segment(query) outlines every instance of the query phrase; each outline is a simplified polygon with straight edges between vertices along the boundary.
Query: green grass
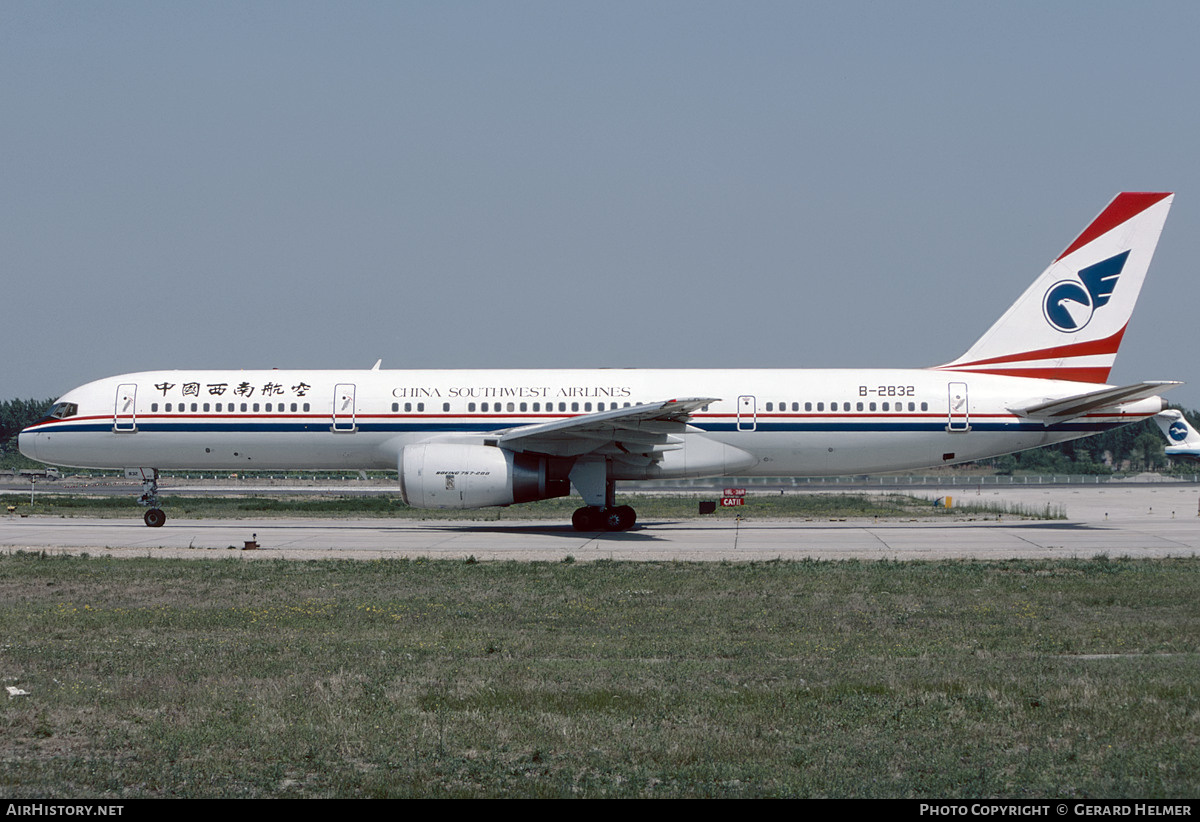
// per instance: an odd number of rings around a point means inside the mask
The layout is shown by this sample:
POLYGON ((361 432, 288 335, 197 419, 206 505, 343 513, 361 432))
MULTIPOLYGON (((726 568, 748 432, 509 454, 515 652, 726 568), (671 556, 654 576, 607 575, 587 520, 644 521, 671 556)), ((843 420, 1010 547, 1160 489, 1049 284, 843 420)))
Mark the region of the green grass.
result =
MULTIPOLYGON (((507 507, 472 510, 430 510, 409 508, 400 498, 378 495, 279 495, 259 496, 161 496, 160 505, 171 517, 202 518, 340 516, 421 519, 489 520, 568 519, 581 502, 577 497, 566 497, 507 507)), ((832 519, 852 517, 930 518, 1010 516, 1043 519, 1065 519, 1061 506, 1032 507, 1001 503, 965 503, 950 509, 935 507, 930 500, 901 494, 765 494, 748 496, 746 506, 719 509, 709 517, 731 519, 735 517, 832 519)), ((18 512, 53 516, 132 517, 140 511, 132 495, 114 496, 38 493, 31 508, 29 495, 14 494, 0 495, 0 506, 14 506, 18 512)), ((667 495, 618 496, 618 504, 633 504, 641 518, 693 518, 697 516, 699 500, 715 498, 711 495, 667 496, 667 495)))
POLYGON ((540 563, 440 561, 313 562, 86 558, 27 553, 0 557, 0 678, 30 695, 0 699, 0 791, 11 798, 512 796, 678 797, 837 796, 870 797, 1192 797, 1200 790, 1200 560, 992 562, 540 563))

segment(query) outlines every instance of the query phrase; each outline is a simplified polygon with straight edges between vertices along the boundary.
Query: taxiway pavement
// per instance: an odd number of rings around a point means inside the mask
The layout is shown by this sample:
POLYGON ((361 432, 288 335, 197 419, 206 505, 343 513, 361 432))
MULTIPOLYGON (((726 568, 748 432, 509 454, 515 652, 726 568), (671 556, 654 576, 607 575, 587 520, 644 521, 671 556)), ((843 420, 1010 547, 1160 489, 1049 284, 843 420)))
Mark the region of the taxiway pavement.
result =
POLYGON ((1108 556, 1158 557, 1200 555, 1200 485, 1117 486, 1109 484, 1097 487, 1043 486, 996 489, 922 488, 921 495, 934 498, 950 494, 956 502, 1005 502, 1039 509, 1046 505, 1064 507, 1068 520, 964 519, 954 520, 772 520, 755 518, 752 496, 743 521, 705 519, 644 521, 628 533, 575 532, 569 524, 550 521, 430 521, 373 519, 274 519, 206 520, 170 519, 163 528, 144 527, 137 507, 131 504, 128 519, 0 517, 0 551, 37 550, 129 556, 237 557, 247 559, 399 558, 406 557, 536 560, 690 560, 847 559, 1050 558, 1108 556), (259 543, 256 550, 243 549, 250 539, 259 543))

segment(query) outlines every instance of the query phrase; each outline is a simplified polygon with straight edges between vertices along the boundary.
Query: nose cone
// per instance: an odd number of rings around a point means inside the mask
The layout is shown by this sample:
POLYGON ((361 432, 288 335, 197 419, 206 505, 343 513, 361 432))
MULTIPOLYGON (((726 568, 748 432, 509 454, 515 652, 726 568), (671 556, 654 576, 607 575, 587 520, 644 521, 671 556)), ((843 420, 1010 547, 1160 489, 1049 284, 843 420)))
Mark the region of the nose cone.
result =
POLYGON ((24 429, 18 436, 18 446, 21 453, 28 458, 33 460, 38 461, 37 450, 37 443, 40 435, 37 432, 30 429, 24 429))

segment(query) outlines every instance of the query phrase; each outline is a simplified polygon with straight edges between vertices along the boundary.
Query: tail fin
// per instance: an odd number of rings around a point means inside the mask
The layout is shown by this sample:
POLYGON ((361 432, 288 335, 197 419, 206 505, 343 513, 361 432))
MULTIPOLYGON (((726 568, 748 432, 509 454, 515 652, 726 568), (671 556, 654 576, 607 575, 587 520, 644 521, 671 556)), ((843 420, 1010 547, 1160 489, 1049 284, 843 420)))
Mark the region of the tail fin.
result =
POLYGON ((1194 459, 1200 459, 1200 434, 1189 423, 1185 416, 1179 410, 1167 409, 1155 415, 1154 419, 1166 437, 1168 442, 1165 452, 1167 456, 1194 459))
POLYGON ((1128 192, 1119 194, 987 332, 961 357, 937 368, 951 370, 1106 384, 1174 196, 1170 193, 1128 192))

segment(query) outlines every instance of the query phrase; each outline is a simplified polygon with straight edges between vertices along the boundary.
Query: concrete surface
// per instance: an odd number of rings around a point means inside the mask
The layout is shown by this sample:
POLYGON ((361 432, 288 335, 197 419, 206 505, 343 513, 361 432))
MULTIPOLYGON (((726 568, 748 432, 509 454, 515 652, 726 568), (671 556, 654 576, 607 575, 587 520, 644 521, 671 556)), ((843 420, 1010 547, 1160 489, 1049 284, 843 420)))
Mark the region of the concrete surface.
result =
POLYGON ((83 519, 0 516, 0 550, 86 551, 94 555, 315 559, 332 558, 428 557, 559 561, 569 555, 580 561, 607 558, 625 560, 747 560, 818 558, 825 559, 1052 558, 1106 555, 1143 557, 1192 556, 1200 553, 1200 489, 1193 485, 1109 487, 1042 486, 995 489, 927 488, 918 493, 932 498, 949 494, 958 502, 1011 502, 1033 507, 1064 506, 1068 521, 872 521, 765 520, 754 517, 752 496, 743 522, 709 519, 640 522, 633 531, 618 533, 579 533, 568 524, 550 521, 506 522, 462 522, 368 519, 351 520, 317 519, 169 520, 162 529, 143 526, 140 509, 130 500, 129 519, 83 519), (260 549, 243 551, 244 543, 256 536, 260 549))

